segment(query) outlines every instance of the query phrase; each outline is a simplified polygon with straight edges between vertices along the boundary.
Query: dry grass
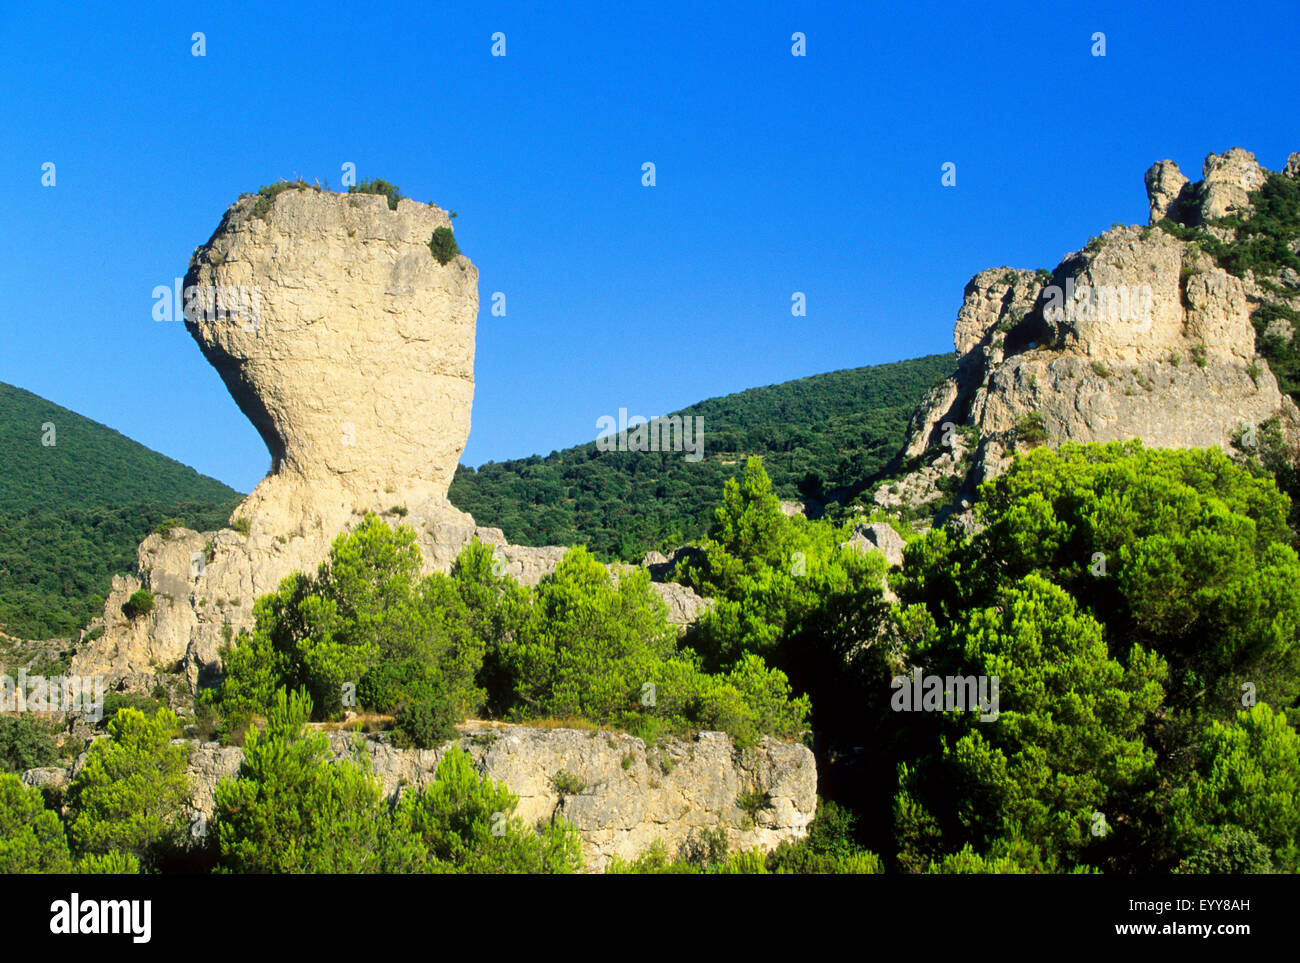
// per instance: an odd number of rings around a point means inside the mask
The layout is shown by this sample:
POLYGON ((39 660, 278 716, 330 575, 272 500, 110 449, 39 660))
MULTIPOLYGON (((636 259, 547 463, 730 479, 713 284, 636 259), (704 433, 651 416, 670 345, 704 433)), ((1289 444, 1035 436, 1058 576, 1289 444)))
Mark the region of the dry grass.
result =
POLYGON ((354 713, 351 718, 341 720, 310 724, 310 728, 323 732, 352 731, 359 727, 360 731, 367 733, 386 731, 392 728, 395 722, 395 716, 385 714, 368 712, 354 713))

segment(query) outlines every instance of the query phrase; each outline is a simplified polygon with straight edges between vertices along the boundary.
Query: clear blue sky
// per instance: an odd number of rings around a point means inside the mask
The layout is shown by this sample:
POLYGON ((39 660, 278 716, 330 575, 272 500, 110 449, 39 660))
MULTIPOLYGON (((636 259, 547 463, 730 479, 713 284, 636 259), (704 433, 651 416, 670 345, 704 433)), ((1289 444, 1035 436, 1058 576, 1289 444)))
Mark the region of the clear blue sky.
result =
POLYGON ((341 164, 399 184, 408 196, 456 210, 459 245, 481 270, 475 404, 466 464, 543 453, 593 438, 601 414, 661 414, 708 397, 807 375, 951 350, 951 329, 967 279, 986 266, 1049 267, 1114 222, 1145 223, 1144 171, 1155 159, 1173 158, 1196 180, 1205 154, 1242 145, 1275 170, 1300 143, 1295 86, 1300 56, 1295 4, 898 4, 893 11, 862 3, 454 3, 281 5, 201 3, 5 3, 0 9, 0 380, 37 392, 247 492, 270 465, 264 448, 182 326, 153 322, 151 290, 179 275, 239 193, 294 174, 339 185, 341 164), (791 292, 806 292, 808 317, 791 317, 791 292), (506 292, 508 316, 492 317, 489 297, 506 292), (657 187, 641 186, 642 162, 657 164, 657 187), (506 33, 506 58, 489 55, 494 31, 506 33), (807 57, 790 55, 793 32, 807 34, 807 57), (957 187, 942 187, 940 166, 957 164, 957 187), (57 186, 41 187, 42 163, 56 163, 57 186), (1106 33, 1106 57, 1090 56, 1094 31, 1106 33), (206 33, 206 57, 191 56, 193 32, 206 33))

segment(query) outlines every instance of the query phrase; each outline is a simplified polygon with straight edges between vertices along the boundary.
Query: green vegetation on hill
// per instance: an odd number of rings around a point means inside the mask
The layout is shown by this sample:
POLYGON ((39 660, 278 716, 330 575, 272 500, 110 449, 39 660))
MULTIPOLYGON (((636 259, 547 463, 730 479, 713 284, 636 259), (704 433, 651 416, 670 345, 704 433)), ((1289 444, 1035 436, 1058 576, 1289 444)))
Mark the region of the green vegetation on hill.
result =
POLYGON ((161 522, 172 517, 197 530, 222 527, 240 496, 237 492, 106 427, 19 388, 0 383, 0 444, 6 456, 5 472, 0 472, 0 630, 28 639, 73 635, 100 612, 114 574, 134 570, 137 544, 161 522))
POLYGON ((635 560, 648 548, 675 546, 705 533, 722 483, 740 473, 748 455, 761 455, 776 491, 782 498, 813 497, 837 488, 858 486, 882 470, 901 450, 908 420, 928 389, 953 371, 952 355, 933 355, 902 362, 833 372, 708 400, 676 413, 704 418, 704 460, 689 463, 682 452, 598 451, 595 441, 542 456, 459 468, 450 489, 450 499, 482 525, 501 528, 512 544, 583 544, 598 557, 635 560))

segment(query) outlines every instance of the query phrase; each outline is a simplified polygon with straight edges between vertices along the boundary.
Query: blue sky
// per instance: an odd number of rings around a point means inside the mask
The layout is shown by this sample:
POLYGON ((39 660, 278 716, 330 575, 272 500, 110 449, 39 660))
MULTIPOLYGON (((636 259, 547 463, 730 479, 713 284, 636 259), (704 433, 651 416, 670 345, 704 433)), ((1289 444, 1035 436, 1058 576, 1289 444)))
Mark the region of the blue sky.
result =
POLYGON ((1144 171, 1156 159, 1173 158, 1196 180, 1205 154, 1242 145, 1275 170, 1300 146, 1294 90, 1300 48, 1292 3, 1183 4, 1169 9, 1137 4, 907 4, 889 12, 864 3, 443 3, 318 5, 3 3, 0 13, 0 378, 93 418, 247 492, 270 466, 266 450, 182 326, 152 321, 152 288, 172 283, 239 193, 294 174, 339 186, 342 163, 399 184, 406 195, 458 211, 456 238, 480 271, 475 408, 466 464, 547 452, 593 438, 601 414, 663 414, 701 399, 826 371, 946 351, 966 280, 987 266, 1050 267, 1116 221, 1145 223, 1144 171), (489 313, 492 291, 506 292, 507 317, 489 313), (807 317, 791 316, 792 292, 806 293, 807 317), (506 57, 491 57, 491 35, 506 33, 506 57), (641 186, 644 161, 657 164, 657 186, 641 186), (807 57, 791 56, 793 32, 806 34, 807 57), (193 32, 206 34, 206 57, 191 56, 193 32), (1106 33, 1106 57, 1090 55, 1095 31, 1106 33), (956 187, 941 186, 943 163, 956 164, 956 187), (56 163, 56 186, 41 186, 44 162, 56 163))

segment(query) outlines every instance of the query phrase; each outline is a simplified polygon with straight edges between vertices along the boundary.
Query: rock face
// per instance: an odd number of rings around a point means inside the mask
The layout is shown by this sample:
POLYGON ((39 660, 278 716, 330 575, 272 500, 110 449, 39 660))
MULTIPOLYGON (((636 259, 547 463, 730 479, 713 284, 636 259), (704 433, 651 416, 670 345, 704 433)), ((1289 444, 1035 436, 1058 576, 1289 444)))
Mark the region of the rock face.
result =
POLYGON ((889 567, 901 566, 903 559, 903 555, 906 544, 901 535, 890 525, 884 522, 874 522, 856 526, 853 536, 840 547, 850 547, 857 552, 868 552, 872 551, 880 553, 889 567))
MULTIPOLYGON (((886 507, 938 500, 944 476, 953 480, 946 490, 964 489, 1005 469, 1012 451, 1035 445, 1139 439, 1151 447, 1221 447, 1230 451, 1235 434, 1277 416, 1291 440, 1300 435, 1300 412, 1280 390, 1265 360, 1257 355, 1246 282, 1224 271, 1198 249, 1156 228, 1115 227, 1064 259, 1051 274, 1002 268, 981 272, 968 284, 953 335, 959 358, 955 375, 932 391, 912 419, 905 456, 923 461, 918 470, 876 491, 875 502, 886 507), (977 450, 964 451, 959 426, 974 426, 977 450)), ((1236 149, 1206 159, 1204 181, 1191 185, 1170 160, 1156 164, 1145 175, 1153 223, 1167 216, 1192 225, 1249 208, 1248 190, 1259 188, 1266 175, 1247 151, 1236 149)))
POLYGON ((459 550, 474 537, 493 546, 510 576, 532 585, 555 568, 564 549, 510 546, 499 529, 481 528, 447 501, 446 492, 470 430, 478 272, 464 255, 440 265, 427 246, 435 229, 452 223, 442 209, 403 198, 392 211, 383 195, 334 194, 309 188, 282 190, 263 211, 257 197, 245 197, 229 208, 212 238, 195 252, 186 279, 186 326, 269 447, 272 471, 234 511, 231 529, 201 533, 179 528, 146 538, 138 548, 137 574, 116 577, 105 607, 104 634, 75 655, 72 672, 110 677, 110 685, 148 690, 152 673, 183 668, 191 688, 219 667, 219 647, 253 624, 252 604, 292 571, 314 572, 335 539, 371 510, 414 528, 427 569, 447 571, 459 550), (143 586, 156 596, 153 613, 131 619, 123 608, 130 595, 143 586))
MULTIPOLYGON (((659 840, 675 855, 703 831, 722 829, 732 851, 756 848, 771 850, 784 840, 804 837, 816 809, 816 768, 811 750, 766 737, 751 749, 738 749, 724 733, 702 731, 693 740, 673 739, 649 748, 643 740, 622 733, 532 728, 515 725, 468 723, 458 741, 482 775, 507 785, 520 799, 516 814, 529 826, 559 816, 573 823, 581 835, 587 872, 602 872, 613 857, 633 859, 659 840), (564 771, 580 789, 564 796, 555 789, 555 777, 564 771), (755 811, 745 812, 739 804, 742 793, 760 801, 755 811)), ((363 739, 362 750, 389 797, 430 785, 448 745, 434 750, 402 750, 379 736, 363 739)), ((242 749, 196 742, 188 766, 194 812, 211 817, 217 783, 239 771, 242 749)), ((28 785, 66 785, 69 773, 60 769, 31 770, 22 777, 28 785)), ((329 737, 335 759, 355 758, 355 737, 335 732, 329 737)), ((84 753, 71 772, 84 763, 84 753)))
POLYGON ((1146 172, 1146 184, 1150 205, 1150 225, 1164 218, 1186 225, 1200 224, 1238 212, 1250 211, 1248 193, 1261 187, 1267 174, 1251 153, 1240 148, 1233 148, 1223 154, 1208 156, 1203 165, 1203 180, 1194 184, 1180 171, 1177 164, 1170 160, 1159 161, 1146 172))
POLYGON ((1224 154, 1208 156, 1203 166, 1203 179, 1200 197, 1200 216, 1202 221, 1220 218, 1232 213, 1251 210, 1248 193, 1261 187, 1265 179, 1265 171, 1257 162, 1253 154, 1240 148, 1233 148, 1224 154))
POLYGON ((184 285, 197 293, 186 305, 186 327, 270 449, 271 472, 235 513, 258 529, 281 534, 319 522, 336 532, 352 513, 443 500, 468 436, 473 390, 475 323, 478 309, 477 270, 464 255, 441 265, 428 247, 435 228, 451 228, 450 216, 438 207, 402 198, 391 211, 385 196, 288 189, 279 194, 264 217, 257 216, 254 196, 233 204, 209 242, 195 252, 184 285), (234 316, 215 310, 214 291, 248 291, 258 310, 234 316))
POLYGON ((1181 209, 1186 199, 1185 189, 1190 183, 1189 179, 1181 173, 1176 163, 1171 160, 1162 160, 1153 165, 1146 174, 1145 179, 1150 206, 1149 223, 1153 224, 1167 217, 1181 223, 1181 209))

